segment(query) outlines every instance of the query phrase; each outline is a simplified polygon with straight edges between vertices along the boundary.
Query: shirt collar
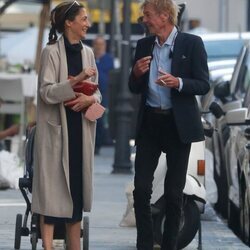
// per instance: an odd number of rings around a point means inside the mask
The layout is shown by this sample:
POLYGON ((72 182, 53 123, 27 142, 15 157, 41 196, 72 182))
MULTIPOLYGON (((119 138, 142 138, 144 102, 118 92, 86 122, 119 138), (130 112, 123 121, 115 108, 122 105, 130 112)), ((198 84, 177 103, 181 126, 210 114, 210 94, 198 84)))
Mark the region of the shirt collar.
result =
MULTIPOLYGON (((174 25, 174 27, 171 32, 170 34, 162 46, 165 45, 170 45, 168 46, 174 45, 174 41, 176 36, 177 29, 174 25)), ((156 35, 155 42, 158 46, 161 46, 159 42, 158 38, 156 35)))

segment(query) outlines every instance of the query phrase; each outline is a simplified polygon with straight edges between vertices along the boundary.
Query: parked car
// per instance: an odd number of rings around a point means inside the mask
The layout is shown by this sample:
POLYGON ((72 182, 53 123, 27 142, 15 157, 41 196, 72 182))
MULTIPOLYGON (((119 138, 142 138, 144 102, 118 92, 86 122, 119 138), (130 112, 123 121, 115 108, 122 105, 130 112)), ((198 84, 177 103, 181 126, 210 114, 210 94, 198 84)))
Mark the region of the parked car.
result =
POLYGON ((226 76, 230 81, 238 57, 240 53, 242 48, 247 42, 250 38, 250 32, 236 33, 231 33, 225 32, 227 33, 209 33, 200 35, 204 43, 208 58, 208 63, 209 73, 211 88, 208 94, 201 99, 202 109, 208 109, 209 104, 214 100, 213 88, 226 76))
MULTIPOLYGON (((210 88, 209 92, 205 95, 200 97, 201 107, 201 109, 205 111, 208 110, 209 110, 209 105, 215 100, 214 91, 214 87, 222 82, 230 81, 232 77, 232 74, 234 70, 234 66, 232 67, 228 67, 210 70, 209 72, 210 78, 210 88)), ((210 122, 214 123, 211 121, 210 121, 210 122)), ((225 61, 220 61, 223 62, 225 61)))
POLYGON ((201 34, 200 37, 202 38, 208 57, 208 62, 213 61, 226 60, 237 59, 241 49, 245 43, 249 40, 250 40, 250 32, 236 33, 232 33, 226 32, 224 33, 213 33, 201 34))
MULTIPOLYGON (((229 188, 228 193, 228 226, 233 229, 248 246, 250 246, 250 178, 249 174, 250 166, 250 129, 249 110, 245 107, 234 109, 226 112, 224 118, 230 130, 230 136, 225 145, 227 173, 227 179, 229 188)), ((250 89, 249 87, 246 97, 244 101, 246 104, 250 104, 250 89)))
POLYGON ((237 59, 237 58, 233 59, 221 60, 220 59, 216 61, 209 61, 208 63, 208 67, 210 71, 223 69, 232 68, 233 68, 236 63, 237 59))
POLYGON ((215 178, 218 188, 218 201, 215 207, 224 217, 228 219, 228 224, 235 232, 239 234, 245 243, 249 244, 249 212, 250 208, 249 203, 248 189, 250 185, 248 178, 249 165, 246 169, 245 164, 249 164, 248 155, 249 153, 247 148, 245 148, 248 138, 245 137, 245 126, 249 124, 243 119, 246 117, 246 111, 250 104, 250 44, 246 44, 242 49, 237 61, 231 81, 223 82, 214 87, 214 94, 220 103, 222 108, 221 112, 216 105, 212 105, 211 109, 214 115, 218 118, 214 126, 217 128, 217 133, 214 133, 213 140, 213 149, 215 162, 215 178))

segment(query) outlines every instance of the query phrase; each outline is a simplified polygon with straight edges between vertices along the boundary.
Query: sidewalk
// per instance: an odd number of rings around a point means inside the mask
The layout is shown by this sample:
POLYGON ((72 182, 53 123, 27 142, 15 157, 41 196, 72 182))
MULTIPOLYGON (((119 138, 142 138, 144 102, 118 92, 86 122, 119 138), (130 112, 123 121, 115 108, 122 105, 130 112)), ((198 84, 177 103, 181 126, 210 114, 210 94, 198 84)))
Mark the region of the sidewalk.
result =
POLYGON ((94 196, 93 209, 90 215, 90 250, 129 250, 135 249, 135 240, 136 232, 135 228, 128 228, 120 227, 119 224, 125 211, 127 203, 125 195, 125 188, 128 183, 133 180, 133 174, 111 174, 113 169, 112 167, 114 160, 114 148, 110 147, 105 147, 100 150, 100 155, 95 157, 94 184, 94 196))
MULTIPOLYGON (((89 239, 90 245, 89 250, 136 250, 135 246, 136 238, 136 230, 134 227, 130 228, 126 227, 120 227, 119 224, 126 209, 127 201, 125 195, 125 188, 128 183, 133 180, 133 175, 119 174, 111 174, 114 160, 114 148, 111 147, 101 148, 100 154, 95 159, 94 182, 94 199, 92 212, 88 214, 90 221, 90 232, 89 239)), ((244 250, 249 249, 228 229, 226 224, 218 218, 209 206, 205 215, 206 219, 202 221, 202 226, 203 250, 244 250)), ((25 202, 19 190, 13 190, 9 189, 5 191, 0 191, 0 250, 13 250, 14 243, 15 225, 16 213, 24 214, 25 206, 25 202)), ((29 237, 22 237, 21 250, 30 250, 31 246, 29 237)), ((185 250, 196 250, 198 245, 197 241, 198 236, 193 241, 185 250)), ((41 240, 39 240, 37 250, 41 250, 41 240)), ((62 247, 56 247, 55 250, 62 250, 62 247)))
MULTIPOLYGON (((135 250, 136 232, 136 228, 119 227, 119 224, 125 211, 127 203, 125 195, 125 187, 129 181, 133 180, 133 175, 110 174, 112 171, 112 167, 114 160, 114 149, 109 147, 105 148, 102 148, 99 156, 96 156, 95 163, 95 192, 93 209, 90 215, 90 250, 135 250)), ((239 250, 250 249, 238 239, 221 219, 217 217, 212 208, 208 206, 207 211, 203 217, 202 224, 202 230, 203 250, 239 250)), ((198 243, 198 234, 191 244, 184 250, 192 250, 197 249, 198 243)))

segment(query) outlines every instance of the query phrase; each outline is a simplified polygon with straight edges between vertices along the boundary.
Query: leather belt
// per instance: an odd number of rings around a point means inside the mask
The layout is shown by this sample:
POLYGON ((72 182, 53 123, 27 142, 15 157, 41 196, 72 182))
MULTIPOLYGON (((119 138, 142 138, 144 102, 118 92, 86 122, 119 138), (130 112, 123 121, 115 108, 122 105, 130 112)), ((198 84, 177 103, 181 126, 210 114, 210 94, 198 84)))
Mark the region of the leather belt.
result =
POLYGON ((146 110, 149 112, 157 114, 165 115, 169 115, 172 114, 172 109, 162 109, 158 107, 154 107, 146 106, 146 110))

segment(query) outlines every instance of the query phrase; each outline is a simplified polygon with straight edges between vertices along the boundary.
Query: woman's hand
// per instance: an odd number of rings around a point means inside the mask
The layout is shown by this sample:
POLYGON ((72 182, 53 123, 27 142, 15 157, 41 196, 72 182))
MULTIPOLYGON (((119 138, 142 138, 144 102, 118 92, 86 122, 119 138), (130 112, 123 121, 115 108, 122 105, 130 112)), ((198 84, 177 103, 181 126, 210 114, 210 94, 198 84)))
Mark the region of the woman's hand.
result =
POLYGON ((70 83, 72 87, 73 86, 77 83, 81 81, 85 80, 91 77, 96 75, 96 69, 93 67, 89 67, 81 71, 81 73, 74 77, 70 79, 70 83))
POLYGON ((75 77, 79 78, 79 81, 85 80, 95 75, 96 75, 96 69, 92 67, 90 67, 85 69, 77 76, 75 77))
POLYGON ((93 95, 91 96, 83 95, 85 94, 75 92, 76 97, 75 99, 71 101, 66 103, 65 106, 69 106, 73 111, 78 112, 79 112, 88 107, 96 101, 94 96, 93 95))

